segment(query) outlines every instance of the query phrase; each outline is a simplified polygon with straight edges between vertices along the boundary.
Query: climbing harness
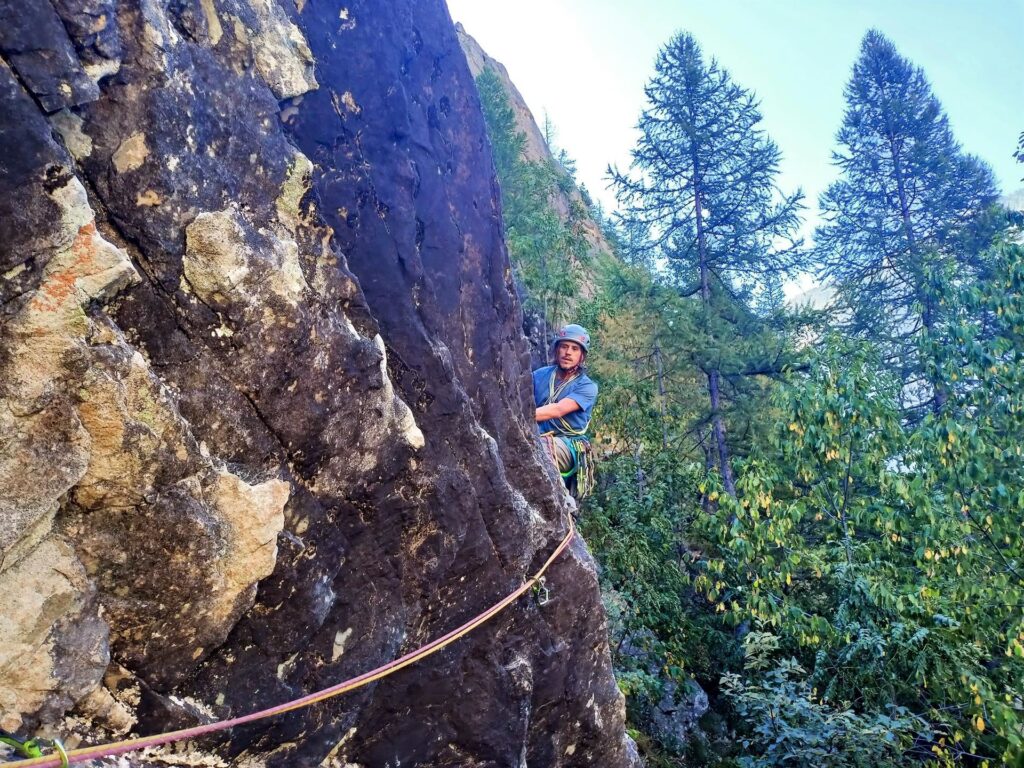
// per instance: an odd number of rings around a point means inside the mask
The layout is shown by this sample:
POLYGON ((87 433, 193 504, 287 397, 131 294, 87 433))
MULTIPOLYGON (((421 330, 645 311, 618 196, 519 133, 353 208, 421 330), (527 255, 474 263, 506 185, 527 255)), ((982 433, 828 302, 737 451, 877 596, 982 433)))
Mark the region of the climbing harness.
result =
POLYGON ((34 757, 30 759, 0 763, 0 768, 64 768, 70 765, 118 755, 147 748, 195 738, 303 708, 348 692, 388 676, 433 654, 473 631, 506 608, 531 589, 539 586, 547 597, 540 605, 545 605, 550 596, 544 581, 545 572, 570 544, 575 534, 575 526, 570 516, 566 535, 537 572, 514 591, 482 613, 441 637, 401 657, 368 672, 325 689, 273 707, 238 717, 156 735, 142 737, 66 751, 59 741, 53 741, 57 754, 34 757))

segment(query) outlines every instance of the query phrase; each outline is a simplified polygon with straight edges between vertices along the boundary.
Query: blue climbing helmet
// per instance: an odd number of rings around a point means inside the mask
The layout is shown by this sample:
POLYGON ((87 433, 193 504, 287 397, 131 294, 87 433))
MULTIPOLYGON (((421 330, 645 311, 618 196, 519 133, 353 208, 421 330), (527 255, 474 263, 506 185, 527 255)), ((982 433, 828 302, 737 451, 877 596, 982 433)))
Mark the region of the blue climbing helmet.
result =
POLYGON ((550 350, 553 354, 559 341, 573 341, 579 344, 583 349, 585 353, 588 353, 591 339, 587 330, 581 326, 576 324, 569 324, 562 327, 556 334, 550 350))

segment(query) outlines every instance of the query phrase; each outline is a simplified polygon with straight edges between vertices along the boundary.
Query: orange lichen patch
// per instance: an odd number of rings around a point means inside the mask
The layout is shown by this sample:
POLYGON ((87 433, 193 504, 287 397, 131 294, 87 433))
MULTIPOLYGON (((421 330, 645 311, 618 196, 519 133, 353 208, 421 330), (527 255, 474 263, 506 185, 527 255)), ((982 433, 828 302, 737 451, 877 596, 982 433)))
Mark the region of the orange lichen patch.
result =
POLYGON ((95 239, 97 233, 95 222, 91 221, 81 226, 71 246, 72 260, 67 266, 48 275, 30 304, 33 310, 48 312, 57 311, 75 291, 77 280, 84 274, 90 274, 90 266, 95 267, 97 251, 95 239))

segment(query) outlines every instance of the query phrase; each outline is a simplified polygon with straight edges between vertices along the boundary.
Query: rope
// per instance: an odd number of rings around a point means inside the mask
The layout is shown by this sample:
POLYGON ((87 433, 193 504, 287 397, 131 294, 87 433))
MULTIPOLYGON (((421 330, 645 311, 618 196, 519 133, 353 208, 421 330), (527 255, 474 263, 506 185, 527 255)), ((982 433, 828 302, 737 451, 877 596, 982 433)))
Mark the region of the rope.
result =
MULTIPOLYGON (((549 392, 545 405, 556 403, 570 383, 574 381, 582 375, 583 371, 578 367, 558 385, 557 390, 555 385, 558 372, 557 366, 552 372, 549 382, 549 392)), ((542 434, 544 436, 555 434, 562 434, 574 436, 584 436, 589 426, 589 421, 580 429, 573 428, 564 417, 558 417, 551 421, 558 421, 562 433, 557 433, 553 430, 542 434)))
POLYGON ((351 691, 388 676, 433 654, 473 631, 514 602, 534 586, 540 584, 547 569, 569 545, 575 534, 575 527, 570 516, 568 532, 562 541, 537 572, 517 589, 482 613, 443 636, 401 657, 368 672, 325 689, 270 708, 233 718, 165 733, 81 748, 46 756, 0 764, 4 768, 57 768, 175 742, 199 737, 303 708, 351 691))

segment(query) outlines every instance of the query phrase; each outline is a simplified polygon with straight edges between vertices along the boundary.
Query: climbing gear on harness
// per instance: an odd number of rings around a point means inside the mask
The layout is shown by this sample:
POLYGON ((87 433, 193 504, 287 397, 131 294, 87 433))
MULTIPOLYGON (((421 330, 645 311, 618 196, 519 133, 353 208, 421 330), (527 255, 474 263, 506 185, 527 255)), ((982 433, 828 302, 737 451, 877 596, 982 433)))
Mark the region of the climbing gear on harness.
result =
POLYGON ((574 466, 570 471, 561 473, 564 481, 573 478, 575 489, 570 487, 573 496, 578 499, 583 499, 591 494, 596 484, 592 445, 586 437, 573 437, 571 438, 563 438, 569 445, 574 461, 574 466))
POLYGON ((574 324, 568 324, 560 329, 556 334, 551 347, 552 353, 559 341, 573 341, 579 344, 583 348, 584 352, 589 352, 589 348, 591 340, 588 331, 580 325, 574 324))
POLYGON ((537 601, 538 605, 543 607, 549 603, 551 598, 550 591, 546 585, 546 581, 545 577, 541 577, 541 579, 534 585, 533 589, 534 595, 537 601))
POLYGON ((388 676, 429 656, 468 634, 502 611, 541 582, 550 566, 567 548, 575 535, 575 524, 569 516, 567 533, 558 546, 536 573, 510 594, 458 628, 399 658, 368 672, 325 689, 267 709, 233 718, 161 734, 136 738, 104 745, 103 744, 66 751, 60 746, 58 755, 41 756, 2 764, 2 768, 63 768, 69 765, 118 755, 147 748, 195 738, 303 708, 348 692, 388 676))
MULTIPOLYGON (((0 743, 6 744, 14 748, 16 753, 21 756, 29 759, 44 758, 42 748, 48 746, 53 748, 59 758, 60 762, 56 764, 62 768, 66 768, 70 765, 68 755, 61 741, 57 739, 31 738, 22 741, 12 734, 5 731, 0 731, 0 743)), ((23 760, 19 763, 25 764, 23 760)))

